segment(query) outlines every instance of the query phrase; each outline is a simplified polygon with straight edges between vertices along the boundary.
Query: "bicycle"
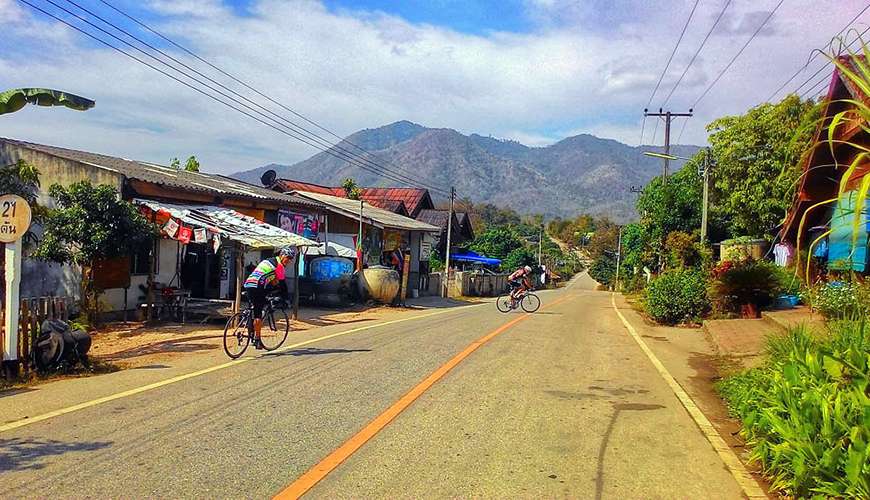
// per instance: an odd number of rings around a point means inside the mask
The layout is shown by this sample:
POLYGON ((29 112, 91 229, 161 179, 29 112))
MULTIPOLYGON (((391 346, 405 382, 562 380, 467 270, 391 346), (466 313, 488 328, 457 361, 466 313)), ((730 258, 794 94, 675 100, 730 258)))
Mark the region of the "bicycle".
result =
MULTIPOLYGON (((279 348, 285 341, 289 332, 290 324, 285 302, 280 297, 270 296, 263 308, 262 317, 263 321, 261 331, 260 341, 266 351, 273 351, 279 348)), ((240 357, 255 338, 255 332, 253 323, 254 315, 253 303, 246 298, 248 304, 246 308, 236 313, 229 318, 224 329, 223 342, 225 353, 232 359, 240 357)))
POLYGON ((524 289, 517 292, 516 296, 512 298, 510 293, 498 297, 496 304, 498 310, 503 313, 507 313, 519 307, 528 313, 532 313, 538 310, 541 304, 540 298, 530 290, 524 289))

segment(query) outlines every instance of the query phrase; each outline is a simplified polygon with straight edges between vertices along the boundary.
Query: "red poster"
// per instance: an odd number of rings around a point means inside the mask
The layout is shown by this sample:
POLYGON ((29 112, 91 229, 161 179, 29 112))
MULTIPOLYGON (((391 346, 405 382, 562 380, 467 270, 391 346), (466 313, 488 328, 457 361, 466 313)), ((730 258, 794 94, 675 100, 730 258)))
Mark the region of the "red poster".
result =
POLYGON ((185 226, 181 226, 178 231, 177 239, 183 244, 187 244, 190 242, 192 234, 192 229, 185 226))

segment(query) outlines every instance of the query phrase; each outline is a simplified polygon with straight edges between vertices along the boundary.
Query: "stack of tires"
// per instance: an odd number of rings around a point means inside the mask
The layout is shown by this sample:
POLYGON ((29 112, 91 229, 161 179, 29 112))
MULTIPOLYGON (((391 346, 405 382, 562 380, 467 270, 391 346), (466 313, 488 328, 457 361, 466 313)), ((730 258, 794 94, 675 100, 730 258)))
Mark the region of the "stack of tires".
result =
POLYGON ((45 320, 41 326, 40 333, 35 342, 32 355, 35 366, 41 372, 57 371, 72 368, 80 363, 85 366, 90 366, 87 354, 91 346, 92 340, 90 335, 82 330, 72 330, 69 324, 60 320, 45 320))

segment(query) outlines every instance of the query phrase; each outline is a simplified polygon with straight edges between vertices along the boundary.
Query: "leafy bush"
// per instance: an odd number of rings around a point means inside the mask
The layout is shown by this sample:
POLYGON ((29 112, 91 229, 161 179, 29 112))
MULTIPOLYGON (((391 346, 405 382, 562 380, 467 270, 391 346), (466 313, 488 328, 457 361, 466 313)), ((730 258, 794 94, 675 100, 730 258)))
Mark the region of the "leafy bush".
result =
POLYGON ((605 286, 609 286, 612 284, 615 277, 616 265, 616 259, 612 254, 604 253, 595 260, 589 269, 589 276, 597 282, 605 286))
POLYGON ((737 262, 725 261, 712 270, 713 282, 711 288, 711 294, 718 307, 724 311, 737 311, 742 305, 751 304, 760 307, 768 306, 782 292, 781 274, 775 264, 763 261, 745 260, 737 262))
POLYGON ((751 450, 750 459, 760 464, 776 489, 795 497, 825 496, 841 498, 870 498, 870 399, 867 394, 870 377, 870 335, 864 322, 850 322, 834 323, 830 337, 816 339, 804 328, 793 329, 788 335, 769 340, 767 361, 761 366, 725 379, 716 386, 734 414, 742 420, 742 433, 751 450))
POLYGON ((533 267, 537 265, 537 257, 531 250, 525 247, 514 248, 504 259, 501 266, 504 271, 511 272, 523 266, 528 265, 533 267))
POLYGON ((680 269, 666 272, 650 282, 646 290, 645 306, 647 313, 657 321, 668 324, 675 324, 690 319, 698 318, 709 311, 710 305, 706 292, 707 284, 703 273, 693 269, 680 269))
POLYGON ((866 316, 870 309, 870 285, 847 282, 831 282, 807 290, 804 295, 804 300, 809 303, 825 317, 831 319, 852 319, 866 316))

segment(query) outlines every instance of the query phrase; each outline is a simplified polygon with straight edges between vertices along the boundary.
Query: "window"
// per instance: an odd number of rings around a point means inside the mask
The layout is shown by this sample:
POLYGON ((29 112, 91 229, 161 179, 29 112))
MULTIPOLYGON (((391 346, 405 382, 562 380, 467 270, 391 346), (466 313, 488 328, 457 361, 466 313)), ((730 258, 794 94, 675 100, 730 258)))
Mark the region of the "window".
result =
MULTIPOLYGON (((152 244, 143 245, 143 246, 139 251, 132 255, 130 259, 131 267, 131 275, 148 275, 149 270, 150 252, 156 246, 152 244)), ((154 271, 154 275, 158 274, 159 262, 159 244, 156 245, 157 257, 154 271)))

